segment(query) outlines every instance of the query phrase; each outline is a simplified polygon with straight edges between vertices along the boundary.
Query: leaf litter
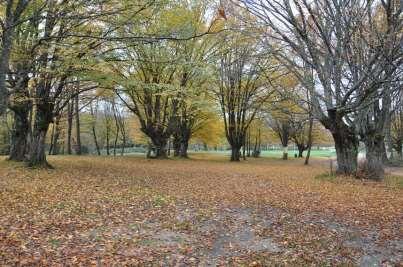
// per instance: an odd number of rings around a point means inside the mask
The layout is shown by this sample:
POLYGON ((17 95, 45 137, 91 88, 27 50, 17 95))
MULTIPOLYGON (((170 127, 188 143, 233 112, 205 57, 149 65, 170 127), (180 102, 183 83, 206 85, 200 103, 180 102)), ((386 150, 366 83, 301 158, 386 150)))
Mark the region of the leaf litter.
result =
POLYGON ((326 170, 320 164, 305 168, 298 159, 286 162, 270 159, 259 159, 233 164, 218 158, 207 159, 153 161, 132 157, 118 158, 96 157, 50 157, 55 170, 31 170, 19 167, 7 162, 0 162, 0 262, 4 265, 101 265, 213 266, 322 265, 392 266, 402 264, 403 258, 401 229, 403 198, 401 189, 346 178, 335 182, 321 180, 314 178, 326 170))

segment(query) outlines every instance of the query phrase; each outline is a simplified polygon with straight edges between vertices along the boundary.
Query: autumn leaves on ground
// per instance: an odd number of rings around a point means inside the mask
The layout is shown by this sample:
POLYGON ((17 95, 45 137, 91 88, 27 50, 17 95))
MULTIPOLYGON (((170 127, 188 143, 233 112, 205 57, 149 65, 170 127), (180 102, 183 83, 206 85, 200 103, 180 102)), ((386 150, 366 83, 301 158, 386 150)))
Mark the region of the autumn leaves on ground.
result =
POLYGON ((300 160, 283 161, 274 159, 253 159, 240 163, 230 163, 218 156, 202 159, 195 156, 190 160, 149 160, 133 157, 118 157, 114 159, 99 157, 50 157, 50 162, 55 166, 54 170, 32 170, 0 159, 0 262, 4 265, 99 265, 208 266, 313 265, 335 265, 350 264, 354 265, 383 264, 397 265, 402 263, 402 234, 399 229, 403 212, 402 179, 397 177, 391 177, 380 183, 326 176, 325 164, 317 163, 306 168, 300 160))

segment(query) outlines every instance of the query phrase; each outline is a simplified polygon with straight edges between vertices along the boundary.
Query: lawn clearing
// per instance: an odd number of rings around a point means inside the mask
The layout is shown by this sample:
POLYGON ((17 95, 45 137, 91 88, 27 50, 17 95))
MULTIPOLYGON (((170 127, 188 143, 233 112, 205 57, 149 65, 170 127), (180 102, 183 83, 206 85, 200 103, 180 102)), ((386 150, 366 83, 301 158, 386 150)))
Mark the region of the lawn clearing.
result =
POLYGON ((397 265, 403 261, 402 252, 403 239, 400 225, 403 218, 403 197, 400 178, 393 177, 393 182, 376 183, 345 178, 327 179, 323 175, 326 164, 315 164, 309 167, 302 165, 302 160, 253 159, 239 163, 230 163, 221 155, 206 156, 198 153, 192 160, 150 160, 134 157, 88 157, 64 156, 50 157, 50 162, 56 170, 32 170, 4 161, 0 161, 0 263, 7 265, 103 264, 108 266, 113 264, 206 266, 229 265, 264 265, 283 264, 298 265, 391 263, 397 265))

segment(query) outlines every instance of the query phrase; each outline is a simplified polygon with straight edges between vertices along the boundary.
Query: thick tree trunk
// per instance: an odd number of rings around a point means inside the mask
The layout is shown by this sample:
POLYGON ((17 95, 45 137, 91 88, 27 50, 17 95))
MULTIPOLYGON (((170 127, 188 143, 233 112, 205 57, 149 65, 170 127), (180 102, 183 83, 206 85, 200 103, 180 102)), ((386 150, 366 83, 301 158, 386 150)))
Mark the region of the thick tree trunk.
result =
POLYGON ((356 175, 357 169, 358 146, 359 144, 358 138, 353 134, 349 133, 344 129, 339 129, 338 131, 334 131, 332 134, 335 143, 335 147, 337 156, 337 169, 336 173, 343 175, 356 175))
POLYGON ((305 145, 301 144, 297 144, 298 154, 298 158, 303 158, 303 153, 305 150, 305 145))
POLYGON ((173 139, 173 143, 174 157, 179 157, 180 155, 181 145, 181 141, 179 135, 175 134, 173 139))
POLYGON ((240 146, 236 146, 234 145, 232 146, 231 147, 231 161, 235 162, 240 161, 240 157, 241 155, 240 151, 241 147, 240 146))
POLYGON ((384 172, 383 159, 384 145, 383 138, 385 137, 376 135, 375 136, 367 135, 364 141, 366 149, 366 161, 364 169, 365 174, 367 178, 375 180, 380 180, 384 178, 385 170, 384 172))
POLYGON ((155 154, 155 158, 160 159, 164 159, 168 157, 167 154, 167 148, 166 150, 167 143, 167 139, 161 138, 156 139, 152 140, 153 142, 155 154))
POLYGON ((9 154, 9 160, 16 161, 22 161, 26 160, 29 134, 30 134, 30 116, 32 107, 32 103, 29 99, 29 96, 27 90, 28 80, 22 76, 17 85, 13 94, 12 101, 10 101, 9 106, 10 110, 12 110, 14 114, 14 121, 13 126, 11 132, 10 149, 9 154))
POLYGON ((287 146, 283 146, 283 154, 282 159, 284 160, 288 160, 288 146, 286 145, 287 146))
POLYGON ((51 167, 47 161, 46 158, 45 147, 46 131, 37 129, 39 130, 34 130, 32 136, 32 142, 30 148, 30 152, 28 162, 28 166, 33 167, 43 167, 47 168, 51 167))
POLYGON ((12 46, 12 41, 14 33, 13 26, 13 18, 9 16, 12 12, 8 12, 5 23, 5 29, 2 33, 1 48, 2 46, 0 57, 0 115, 6 114, 7 107, 8 93, 6 83, 6 78, 8 74, 9 70, 9 60, 11 52, 12 46))
POLYGON ((52 104, 48 103, 37 105, 34 124, 32 134, 28 161, 28 166, 33 167, 40 167, 51 168, 51 165, 47 162, 46 157, 45 148, 46 136, 49 126, 49 125, 52 120, 52 104))
POLYGON ((188 144, 189 140, 182 140, 180 146, 180 157, 183 158, 188 158, 188 144))
POLYGON ((23 109, 18 111, 14 112, 14 121, 13 128, 11 132, 11 142, 9 160, 16 161, 23 161, 26 159, 27 145, 27 141, 29 130, 29 123, 28 116, 29 110, 23 109))

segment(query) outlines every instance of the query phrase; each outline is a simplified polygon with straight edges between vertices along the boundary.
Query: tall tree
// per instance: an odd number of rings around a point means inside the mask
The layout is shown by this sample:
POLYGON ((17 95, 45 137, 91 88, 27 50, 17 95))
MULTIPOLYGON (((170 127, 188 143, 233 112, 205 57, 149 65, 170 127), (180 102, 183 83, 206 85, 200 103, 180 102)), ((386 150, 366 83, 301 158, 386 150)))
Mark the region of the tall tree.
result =
POLYGON ((24 12, 32 1, 28 0, 6 0, 1 3, 6 5, 1 7, 5 9, 4 16, 0 17, 1 35, 1 42, 0 65, 0 115, 4 114, 7 108, 8 95, 8 91, 6 83, 7 81, 7 75, 9 75, 9 65, 10 55, 12 51, 15 33, 16 28, 22 21, 24 12))
POLYGON ((268 49, 275 51, 278 56, 310 91, 312 105, 315 116, 332 134, 336 148, 338 166, 337 173, 350 175, 356 173, 359 138, 355 123, 355 112, 366 106, 382 94, 379 89, 384 82, 388 80, 394 68, 399 65, 403 57, 399 49, 401 41, 396 42, 396 36, 401 30, 400 8, 396 9, 392 6, 399 2, 392 0, 382 1, 380 8, 384 9, 386 17, 391 24, 387 31, 380 31, 375 25, 373 17, 376 10, 379 6, 377 1, 314 1, 296 0, 288 1, 252 0, 241 0, 240 5, 257 17, 259 27, 266 26, 271 28, 261 37, 268 40, 274 38, 279 41, 276 47, 268 45, 268 49), (310 66, 314 71, 315 82, 316 86, 312 89, 300 73, 305 65, 310 66), (289 54, 299 55, 294 57, 289 54))
POLYGON ((230 34, 223 37, 223 42, 224 46, 219 55, 220 59, 220 65, 218 66, 219 80, 218 88, 215 92, 221 107, 221 111, 223 118, 227 140, 231 147, 231 161, 240 161, 240 151, 245 142, 246 132, 256 115, 270 95, 269 84, 265 79, 271 71, 274 66, 269 66, 269 59, 260 54, 260 44, 256 42, 253 37, 244 37, 234 34, 230 34))

